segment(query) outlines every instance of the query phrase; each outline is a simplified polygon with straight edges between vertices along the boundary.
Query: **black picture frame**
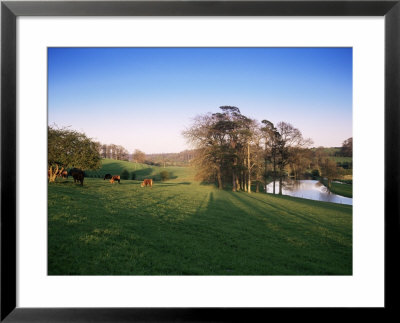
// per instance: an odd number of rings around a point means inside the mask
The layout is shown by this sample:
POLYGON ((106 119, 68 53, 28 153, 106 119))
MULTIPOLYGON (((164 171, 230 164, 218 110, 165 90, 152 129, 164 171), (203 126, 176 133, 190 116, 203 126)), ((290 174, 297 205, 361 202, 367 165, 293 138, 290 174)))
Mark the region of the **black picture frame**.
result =
MULTIPOLYGON (((260 1, 61 1, 1 1, 1 8, 1 248, 1 312, 0 320, 6 322, 165 322, 239 321, 245 315, 245 321, 253 321, 251 317, 264 316, 266 309, 280 315, 289 312, 303 315, 307 309, 282 309, 174 308, 16 308, 17 291, 16 286, 16 161, 16 20, 18 16, 384 16, 385 22, 385 206, 385 308, 367 309, 368 316, 377 315, 382 319, 381 315, 396 311, 399 284, 397 258, 399 254, 400 208, 399 184, 400 180, 400 147, 399 143, 400 105, 400 0, 385 0, 373 1, 367 0, 337 1, 333 0, 293 1, 260 0, 260 1)), ((330 316, 335 315, 332 309, 326 309, 330 316)))

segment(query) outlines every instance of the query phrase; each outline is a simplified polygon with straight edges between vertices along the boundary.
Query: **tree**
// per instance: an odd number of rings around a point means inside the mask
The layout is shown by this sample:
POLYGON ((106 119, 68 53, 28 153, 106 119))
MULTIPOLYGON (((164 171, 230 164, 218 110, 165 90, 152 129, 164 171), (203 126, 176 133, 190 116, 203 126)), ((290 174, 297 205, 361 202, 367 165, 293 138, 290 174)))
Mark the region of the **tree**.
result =
POLYGON ((164 170, 165 171, 161 171, 160 174, 161 181, 165 181, 169 179, 169 175, 168 171, 164 170))
POLYGON ((94 142, 83 133, 65 128, 55 128, 48 126, 48 165, 49 181, 54 183, 57 174, 62 172, 64 169, 73 167, 85 170, 95 170, 101 168, 101 158, 99 153, 100 149, 99 143, 94 142))
POLYGON ((273 123, 267 120, 262 120, 263 125, 260 129, 263 135, 264 139, 265 146, 264 151, 264 173, 265 185, 267 184, 266 181, 268 176, 268 172, 267 167, 268 163, 272 164, 272 170, 273 190, 273 194, 275 194, 275 185, 277 177, 278 151, 278 146, 280 135, 278 131, 275 127, 273 123))
POLYGON ((311 139, 304 139, 300 131, 288 123, 282 122, 277 123, 277 130, 279 134, 277 141, 277 149, 279 156, 278 165, 279 187, 279 194, 282 195, 283 178, 285 175, 285 168, 289 163, 291 158, 297 149, 305 147, 312 143, 311 139))
POLYGON ((330 190, 332 180, 338 177, 339 173, 339 171, 335 161, 334 161, 330 158, 325 158, 322 163, 321 166, 321 170, 322 174, 321 175, 326 178, 327 178, 328 183, 328 187, 330 190))
POLYGON ((352 137, 350 137, 342 143, 341 152, 342 156, 347 157, 352 157, 352 137))
POLYGON ((189 143, 195 146, 197 150, 195 158, 193 160, 193 164, 196 166, 197 170, 196 178, 204 180, 210 180, 214 177, 217 181, 219 190, 223 188, 222 175, 222 171, 224 160, 226 156, 226 149, 224 135, 216 129, 215 125, 218 121, 218 116, 211 114, 196 116, 194 123, 190 128, 184 131, 183 134, 189 143))
POLYGON ((293 175, 294 179, 299 179, 301 175, 301 174, 305 173, 306 170, 310 168, 312 156, 311 158, 311 151, 308 149, 294 147, 292 151, 291 155, 289 159, 289 164, 291 171, 291 175, 293 175))
POLYGON ((101 147, 101 157, 103 158, 107 158, 107 145, 105 144, 104 143, 101 147))
POLYGON ((239 108, 232 106, 221 106, 219 112, 196 117, 194 124, 187 130, 182 133, 187 139, 198 150, 193 162, 197 167, 198 171, 197 175, 209 180, 213 177, 218 182, 218 186, 221 190, 224 183, 231 182, 233 191, 237 190, 241 187, 246 187, 246 191, 249 191, 251 182, 252 156, 251 150, 252 142, 252 129, 256 127, 254 121, 241 114, 239 108))
MULTIPOLYGON (((256 129, 255 122, 243 115, 237 107, 231 106, 222 106, 219 108, 223 111, 212 115, 217 119, 213 129, 218 132, 223 141, 221 141, 221 146, 225 152, 225 156, 224 160, 226 169, 230 170, 232 181, 232 191, 237 191, 240 186, 240 172, 244 174, 242 181, 246 182, 245 176, 247 179, 246 191, 251 192, 251 160, 250 147, 253 133, 251 129, 256 129)), ((242 186, 245 186, 243 182, 242 186)))
POLYGON ((139 150, 140 149, 135 149, 135 150, 132 156, 133 161, 137 163, 144 163, 146 159, 146 157, 145 153, 139 150))
POLYGON ((125 168, 121 173, 120 178, 126 180, 130 179, 129 178, 129 170, 128 172, 125 168))

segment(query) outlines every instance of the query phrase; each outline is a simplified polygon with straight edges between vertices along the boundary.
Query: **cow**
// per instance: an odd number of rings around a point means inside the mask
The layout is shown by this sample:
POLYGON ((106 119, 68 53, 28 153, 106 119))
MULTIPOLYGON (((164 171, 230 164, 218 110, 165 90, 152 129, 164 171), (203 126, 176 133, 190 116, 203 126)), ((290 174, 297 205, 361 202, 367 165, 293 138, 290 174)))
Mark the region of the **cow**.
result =
POLYGON ((104 176, 104 180, 107 179, 111 179, 112 177, 112 175, 111 174, 107 174, 104 176))
POLYGON ((113 185, 114 181, 118 181, 119 185, 120 183, 120 176, 118 175, 113 175, 111 179, 110 178, 110 183, 112 183, 113 185))
POLYGON ((65 170, 61 172, 62 179, 63 178, 67 178, 68 180, 68 172, 65 170))
POLYGON ((84 175, 85 177, 84 171, 81 170, 77 168, 72 168, 69 173, 73 178, 74 179, 74 183, 79 182, 80 182, 83 187, 84 175))
POLYGON ((152 179, 144 179, 142 183, 141 182, 141 187, 149 186, 152 187, 153 181, 152 179))

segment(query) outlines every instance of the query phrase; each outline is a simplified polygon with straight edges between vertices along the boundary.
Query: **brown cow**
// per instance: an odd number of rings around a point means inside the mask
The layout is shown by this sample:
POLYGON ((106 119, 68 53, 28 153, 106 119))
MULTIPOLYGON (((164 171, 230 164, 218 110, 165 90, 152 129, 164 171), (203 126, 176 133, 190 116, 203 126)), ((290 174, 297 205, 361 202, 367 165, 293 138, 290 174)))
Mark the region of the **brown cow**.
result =
POLYGON ((74 181, 74 183, 79 182, 80 182, 83 187, 84 175, 84 171, 81 170, 76 168, 74 168, 70 170, 69 174, 73 177, 74 181))
POLYGON ((65 170, 61 172, 61 177, 63 178, 67 178, 68 180, 68 172, 65 170))
POLYGON ((142 183, 141 182, 141 187, 149 186, 152 187, 153 181, 152 179, 144 179, 142 183))
POLYGON ((119 185, 120 183, 120 176, 118 175, 113 175, 111 179, 110 178, 110 183, 114 183, 114 181, 118 181, 119 185))

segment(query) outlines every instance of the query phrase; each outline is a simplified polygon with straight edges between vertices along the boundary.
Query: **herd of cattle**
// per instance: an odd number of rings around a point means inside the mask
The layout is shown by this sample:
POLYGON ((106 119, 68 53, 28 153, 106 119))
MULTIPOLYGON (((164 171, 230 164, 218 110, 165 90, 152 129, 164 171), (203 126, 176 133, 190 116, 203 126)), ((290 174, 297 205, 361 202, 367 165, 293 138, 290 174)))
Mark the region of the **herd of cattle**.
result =
MULTIPOLYGON (((83 187, 83 183, 85 175, 84 171, 81 170, 77 168, 72 168, 69 172, 65 170, 62 170, 57 173, 56 176, 68 179, 69 176, 72 176, 74 180, 74 183, 80 183, 83 187)), ((112 184, 117 181, 119 184, 120 182, 120 175, 116 175, 106 174, 103 180, 109 179, 112 184)), ((142 183, 141 182, 141 187, 149 186, 152 187, 153 183, 153 179, 144 179, 142 183)), ((50 177, 50 171, 48 171, 48 177, 50 177)))

